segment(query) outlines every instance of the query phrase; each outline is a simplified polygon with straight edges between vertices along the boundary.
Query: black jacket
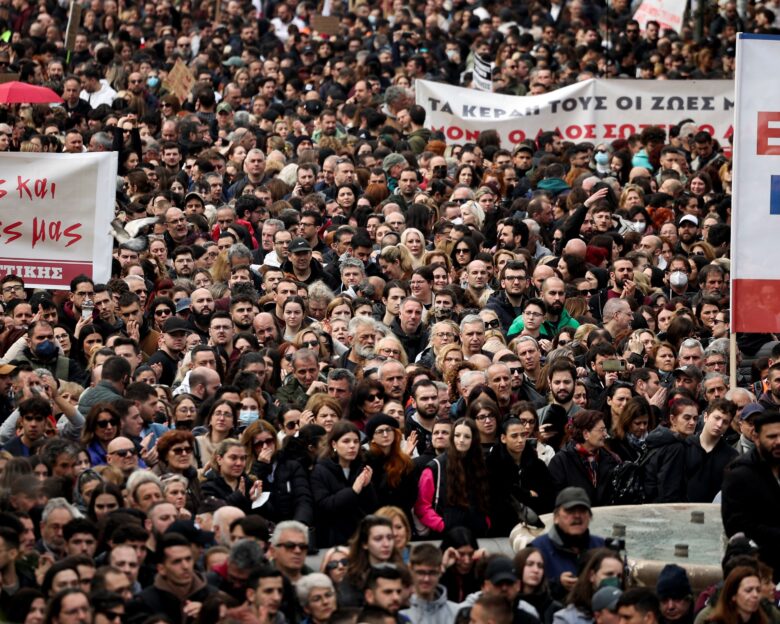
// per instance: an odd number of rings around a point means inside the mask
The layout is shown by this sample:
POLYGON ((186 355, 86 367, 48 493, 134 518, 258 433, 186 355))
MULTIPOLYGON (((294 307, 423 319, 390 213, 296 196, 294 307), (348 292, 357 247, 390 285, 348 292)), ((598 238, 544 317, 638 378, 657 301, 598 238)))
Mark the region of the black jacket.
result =
POLYGON ((664 503, 685 502, 687 497, 685 477, 685 459, 686 449, 684 440, 666 427, 658 427, 648 435, 646 445, 649 456, 646 460, 645 467, 645 493, 647 497, 647 502, 664 503))
POLYGON ((414 362, 418 354, 422 352, 428 344, 429 338, 429 334, 422 322, 414 334, 406 334, 402 329, 400 325, 400 320, 396 317, 393 321, 390 328, 393 333, 398 339, 406 351, 409 362, 414 362))
POLYGON ((385 466, 388 457, 370 452, 367 456, 367 463, 373 469, 372 483, 377 495, 377 507, 390 506, 397 506, 408 515, 411 522, 411 510, 416 500, 418 489, 414 464, 410 462, 409 470, 401 479, 398 485, 394 489, 388 484, 385 466))
POLYGON ((528 444, 521 455, 519 467, 514 461, 503 444, 497 444, 486 459, 490 488, 490 504, 491 534, 498 537, 508 537, 511 531, 521 520, 517 510, 513 504, 512 498, 526 506, 538 515, 552 511, 555 497, 555 493, 548 468, 538 457, 535 448, 528 444))
POLYGON ((629 441, 625 438, 620 438, 612 436, 607 441, 607 446, 611 452, 618 456, 623 461, 630 461, 634 462, 638 460, 641 453, 641 449, 629 443, 629 441))
POLYGON ((485 308, 495 312, 500 322, 502 331, 506 335, 514 320, 523 313, 520 306, 516 307, 511 304, 504 290, 499 290, 491 295, 486 303, 485 308))
POLYGON ((571 441, 553 457, 548 467, 556 493, 569 486, 575 486, 583 488, 587 493, 593 506, 601 506, 609 504, 612 492, 611 474, 619 462, 610 452, 602 449, 598 451, 598 460, 596 486, 594 486, 584 462, 577 451, 575 442, 571 441))
POLYGON ((352 463, 348 478, 337 461, 329 458, 317 462, 311 476, 311 487, 315 505, 315 525, 319 546, 326 547, 347 543, 363 517, 374 512, 377 508, 377 497, 373 484, 366 485, 358 495, 352 488, 355 480, 365 465, 362 459, 358 458, 352 463))
POLYGON ((701 446, 699 434, 686 439, 685 473, 687 480, 687 502, 694 502, 711 503, 721 489, 725 469, 731 462, 739 456, 738 452, 721 438, 711 452, 707 453, 701 446))
POLYGON ((263 492, 270 492, 270 498, 259 510, 263 517, 276 523, 286 520, 295 520, 311 526, 313 519, 313 503, 311 489, 308 476, 304 469, 298 461, 287 458, 283 450, 274 463, 266 464, 255 460, 251 473, 263 482, 263 492))
POLYGON ((220 500, 224 500, 226 504, 240 508, 246 513, 249 513, 251 509, 251 501, 249 497, 249 492, 252 484, 249 478, 245 478, 240 481, 238 489, 234 490, 225 480, 224 478, 212 469, 208 469, 205 474, 205 479, 201 485, 201 492, 204 499, 212 496, 220 500), (241 484, 245 484, 243 488, 241 484))
POLYGON ((722 516, 726 535, 731 536, 740 531, 759 545, 762 560, 774 569, 775 582, 780 581, 780 491, 780 484, 773 473, 769 464, 759 456, 758 449, 754 449, 749 455, 741 456, 727 468, 722 486, 722 516))
MULTIPOLYGON (((138 624, 155 615, 164 615, 174 624, 192 624, 196 619, 187 617, 182 613, 183 602, 172 593, 152 585, 133 598, 127 605, 125 621, 131 624, 138 624)), ((213 586, 203 583, 197 590, 187 597, 188 601, 202 602, 217 591, 213 586)))

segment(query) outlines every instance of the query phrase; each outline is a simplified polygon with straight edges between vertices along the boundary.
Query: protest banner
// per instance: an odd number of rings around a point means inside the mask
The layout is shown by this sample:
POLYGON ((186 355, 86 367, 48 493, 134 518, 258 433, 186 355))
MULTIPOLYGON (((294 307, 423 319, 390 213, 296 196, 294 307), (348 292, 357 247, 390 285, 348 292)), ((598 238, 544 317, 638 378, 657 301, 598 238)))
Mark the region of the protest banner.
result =
POLYGON ((780 332, 780 248, 772 226, 780 224, 780 82, 766 79, 766 60, 780 56, 780 37, 739 33, 737 41, 735 132, 731 234, 731 295, 732 332, 780 332))
POLYGON ((118 158, 117 152, 74 154, 32 153, 5 153, 0 154, 0 277, 10 274, 23 278, 26 286, 32 288, 69 289, 70 281, 79 274, 86 274, 96 282, 106 282, 110 279, 112 242, 110 223, 113 218, 118 158))
POLYGON ((658 22, 662 31, 669 29, 675 30, 678 34, 682 31, 684 13, 686 8, 687 0, 643 0, 635 12, 633 17, 639 24, 641 31, 645 32, 647 21, 654 21, 658 22))
POLYGON ((473 79, 473 83, 475 88, 481 91, 493 92, 492 74, 493 64, 489 61, 483 60, 478 54, 474 54, 473 79))
POLYGON ((610 142, 640 132, 645 126, 656 125, 667 128, 686 118, 692 119, 704 130, 711 133, 724 145, 731 135, 733 115, 733 81, 723 80, 681 81, 655 81, 590 79, 545 94, 533 96, 515 96, 484 92, 423 80, 415 80, 416 102, 426 110, 426 127, 443 133, 447 142, 455 144, 475 141, 482 130, 497 130, 505 147, 509 148, 544 131, 559 130, 565 141, 610 142))
POLYGON ((65 38, 65 49, 69 52, 73 52, 75 45, 75 38, 81 23, 81 17, 83 8, 79 3, 72 1, 70 5, 68 21, 65 38))
POLYGON ((181 59, 177 59, 174 66, 168 74, 164 81, 163 86, 177 97, 180 101, 184 102, 187 98, 191 89, 195 82, 195 78, 192 72, 181 59))

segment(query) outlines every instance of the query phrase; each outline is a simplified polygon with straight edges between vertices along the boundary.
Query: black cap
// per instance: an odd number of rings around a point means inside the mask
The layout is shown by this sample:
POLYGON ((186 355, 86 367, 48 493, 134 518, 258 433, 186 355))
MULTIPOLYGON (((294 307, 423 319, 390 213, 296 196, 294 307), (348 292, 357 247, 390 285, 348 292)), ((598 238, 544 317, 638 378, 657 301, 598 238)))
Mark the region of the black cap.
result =
POLYGON ((485 573, 485 578, 495 585, 504 582, 515 582, 518 580, 514 565, 511 559, 505 556, 497 556, 488 563, 485 573))
POLYGON ((183 319, 176 317, 170 317, 163 323, 163 333, 169 334, 179 332, 192 333, 192 330, 189 324, 183 319))
POLYGON ((292 240, 290 244, 288 249, 289 253, 310 252, 313 250, 309 242, 305 238, 299 237, 292 240))
POLYGON ((588 494, 583 488, 572 486, 563 489, 558 495, 555 502, 555 509, 562 507, 565 511, 579 506, 586 507, 590 512, 591 504, 588 494))
POLYGON ((167 533, 177 533, 183 536, 189 541, 197 545, 204 546, 211 546, 214 542, 214 532, 202 530, 195 526, 194 522, 186 520, 176 520, 164 531, 167 533))
POLYGON ((702 380, 703 376, 702 370, 693 365, 688 365, 679 367, 673 371, 672 375, 675 379, 681 376, 686 376, 693 379, 702 380))

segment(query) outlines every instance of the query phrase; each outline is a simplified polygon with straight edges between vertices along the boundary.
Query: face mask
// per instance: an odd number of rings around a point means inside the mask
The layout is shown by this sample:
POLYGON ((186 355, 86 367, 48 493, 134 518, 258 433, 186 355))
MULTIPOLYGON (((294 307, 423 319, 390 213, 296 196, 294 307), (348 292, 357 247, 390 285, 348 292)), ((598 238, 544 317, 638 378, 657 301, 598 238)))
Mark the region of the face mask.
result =
POLYGON ((160 81, 158 77, 156 76, 149 76, 147 79, 147 86, 150 88, 155 88, 159 85, 160 81))
POLYGON ((676 271, 671 273, 670 278, 670 285, 674 287, 678 288, 686 286, 688 282, 688 278, 687 274, 681 271, 676 271))
POLYGON ((156 411, 153 419, 155 423, 161 424, 165 424, 167 421, 167 416, 165 412, 163 411, 156 411))
POLYGON ((620 577, 609 577, 602 580, 599 584, 599 588, 608 587, 620 588, 620 577))
POLYGON ((49 340, 45 340, 36 346, 35 353, 40 359, 47 360, 56 355, 57 351, 57 346, 54 342, 49 340))
POLYGON ((633 226, 632 226, 634 231, 641 234, 645 231, 646 227, 646 223, 644 222, 633 222, 633 226))
POLYGON ((434 308, 434 315, 437 321, 450 319, 452 316, 452 309, 446 308, 434 308))
POLYGON ((369 23, 373 25, 375 25, 377 21, 377 17, 374 15, 369 15, 368 18, 369 23))
POLYGON ((259 416, 259 412, 256 410, 245 409, 241 409, 239 415, 239 423, 243 426, 247 426, 258 420, 259 416))
POLYGON ((433 176, 436 178, 442 179, 446 178, 447 174, 447 167, 445 166, 438 166, 433 168, 433 176))
POLYGON ((603 166, 608 164, 609 160, 609 154, 605 152, 596 152, 594 158, 595 162, 599 165, 603 166))
POLYGON ((448 59, 452 61, 457 54, 457 51, 453 50, 446 50, 446 54, 448 58, 448 59))

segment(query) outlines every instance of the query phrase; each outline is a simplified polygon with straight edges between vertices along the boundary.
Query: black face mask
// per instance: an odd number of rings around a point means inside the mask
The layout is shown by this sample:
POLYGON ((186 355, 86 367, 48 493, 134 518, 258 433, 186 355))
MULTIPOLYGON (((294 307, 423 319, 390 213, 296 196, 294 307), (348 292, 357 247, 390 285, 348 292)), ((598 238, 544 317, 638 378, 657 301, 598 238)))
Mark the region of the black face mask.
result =
POLYGON ((447 177, 447 166, 438 166, 433 168, 433 178, 443 179, 447 177))

